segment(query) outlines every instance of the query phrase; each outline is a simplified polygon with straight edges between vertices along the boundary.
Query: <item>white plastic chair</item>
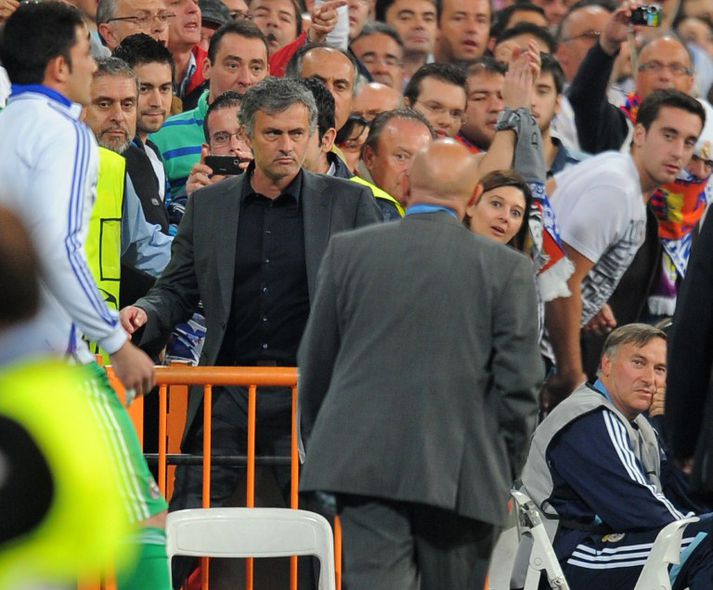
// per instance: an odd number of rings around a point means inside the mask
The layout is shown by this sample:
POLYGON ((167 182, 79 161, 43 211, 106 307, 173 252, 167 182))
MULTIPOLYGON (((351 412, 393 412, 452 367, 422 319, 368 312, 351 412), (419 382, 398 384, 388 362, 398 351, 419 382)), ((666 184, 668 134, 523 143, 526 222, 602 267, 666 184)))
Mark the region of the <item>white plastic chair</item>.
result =
POLYGON ((319 590, 336 590, 332 529, 326 519, 313 512, 283 508, 211 508, 182 510, 168 513, 166 527, 168 561, 175 555, 241 558, 253 557, 257 558, 314 555, 320 560, 319 590))
POLYGON ((544 569, 550 587, 554 589, 569 590, 569 586, 559 563, 544 525, 539 511, 534 502, 525 494, 514 490, 510 492, 518 508, 518 524, 521 536, 531 537, 532 541, 532 548, 529 556, 527 573, 524 590, 537 590, 541 573, 544 569))
POLYGON ((639 577, 634 590, 671 590, 672 586, 669 578, 668 565, 680 563, 680 557, 682 538, 685 528, 688 524, 699 521, 699 517, 689 517, 669 524, 660 531, 639 577))

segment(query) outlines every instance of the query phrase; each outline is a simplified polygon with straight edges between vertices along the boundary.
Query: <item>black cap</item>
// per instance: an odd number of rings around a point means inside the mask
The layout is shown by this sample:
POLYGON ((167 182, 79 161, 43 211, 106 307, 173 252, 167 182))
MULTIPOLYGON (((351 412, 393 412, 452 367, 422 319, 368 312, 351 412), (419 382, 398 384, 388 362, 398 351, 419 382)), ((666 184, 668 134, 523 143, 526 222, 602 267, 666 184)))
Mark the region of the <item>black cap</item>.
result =
POLYGON ((228 7, 220 0, 199 0, 199 5, 202 17, 202 24, 205 26, 213 25, 217 28, 232 20, 228 7))

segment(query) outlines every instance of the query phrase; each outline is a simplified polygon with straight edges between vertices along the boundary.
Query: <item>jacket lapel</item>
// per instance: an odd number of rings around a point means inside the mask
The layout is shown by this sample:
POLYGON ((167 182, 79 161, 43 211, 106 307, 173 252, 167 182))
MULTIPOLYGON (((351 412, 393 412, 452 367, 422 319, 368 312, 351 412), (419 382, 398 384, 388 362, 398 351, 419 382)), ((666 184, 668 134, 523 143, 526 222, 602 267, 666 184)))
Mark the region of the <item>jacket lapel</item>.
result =
POLYGON ((312 301, 316 287, 317 272, 323 255, 326 249, 331 233, 331 214, 333 201, 332 196, 328 194, 326 183, 322 182, 319 176, 304 171, 302 192, 301 196, 303 203, 303 221, 306 268, 309 296, 312 301))
POLYGON ((226 319, 232 305, 235 267, 237 234, 240 208, 240 198, 245 174, 226 181, 220 204, 213 213, 215 217, 215 233, 211 240, 212 246, 215 250, 217 279, 220 291, 220 299, 226 319))

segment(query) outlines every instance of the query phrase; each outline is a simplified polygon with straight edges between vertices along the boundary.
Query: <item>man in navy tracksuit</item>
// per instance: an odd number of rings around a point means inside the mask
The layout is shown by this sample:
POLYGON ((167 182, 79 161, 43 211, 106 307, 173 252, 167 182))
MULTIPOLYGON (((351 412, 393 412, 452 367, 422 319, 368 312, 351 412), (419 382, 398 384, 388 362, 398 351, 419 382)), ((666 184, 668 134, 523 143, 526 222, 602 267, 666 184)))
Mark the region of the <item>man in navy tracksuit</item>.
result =
MULTIPOLYGON (((614 331, 606 341, 597 381, 581 386, 551 413, 536 430, 522 478, 525 490, 547 515, 558 519, 559 524, 553 545, 571 589, 610 588, 620 590, 633 589, 659 530, 666 525, 687 515, 687 499, 668 486, 670 467, 659 444, 657 433, 641 413, 647 411, 657 390, 666 386, 666 335, 659 330, 645 324, 629 324, 614 331)), ((684 534, 680 565, 671 567, 672 588, 713 589, 713 547, 710 534, 713 529, 713 514, 704 514, 699 522, 688 526, 684 534)))

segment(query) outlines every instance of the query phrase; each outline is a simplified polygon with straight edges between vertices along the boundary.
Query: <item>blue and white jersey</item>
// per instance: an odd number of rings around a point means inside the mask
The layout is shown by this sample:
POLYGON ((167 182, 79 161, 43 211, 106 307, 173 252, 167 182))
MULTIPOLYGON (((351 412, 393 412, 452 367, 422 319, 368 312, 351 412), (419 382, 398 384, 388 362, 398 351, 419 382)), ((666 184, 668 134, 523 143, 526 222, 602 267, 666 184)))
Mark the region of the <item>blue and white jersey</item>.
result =
POLYGON ((93 358, 81 338, 82 333, 110 353, 117 351, 126 341, 126 335, 119 324, 117 315, 109 310, 100 296, 86 262, 84 248, 91 212, 95 198, 98 169, 98 152, 95 139, 90 129, 79 120, 82 106, 72 103, 56 91, 40 85, 24 86, 17 85, 0 117, 0 203, 16 212, 29 230, 40 262, 41 308, 37 322, 49 348, 59 354, 70 354, 81 362, 89 362, 93 358))

